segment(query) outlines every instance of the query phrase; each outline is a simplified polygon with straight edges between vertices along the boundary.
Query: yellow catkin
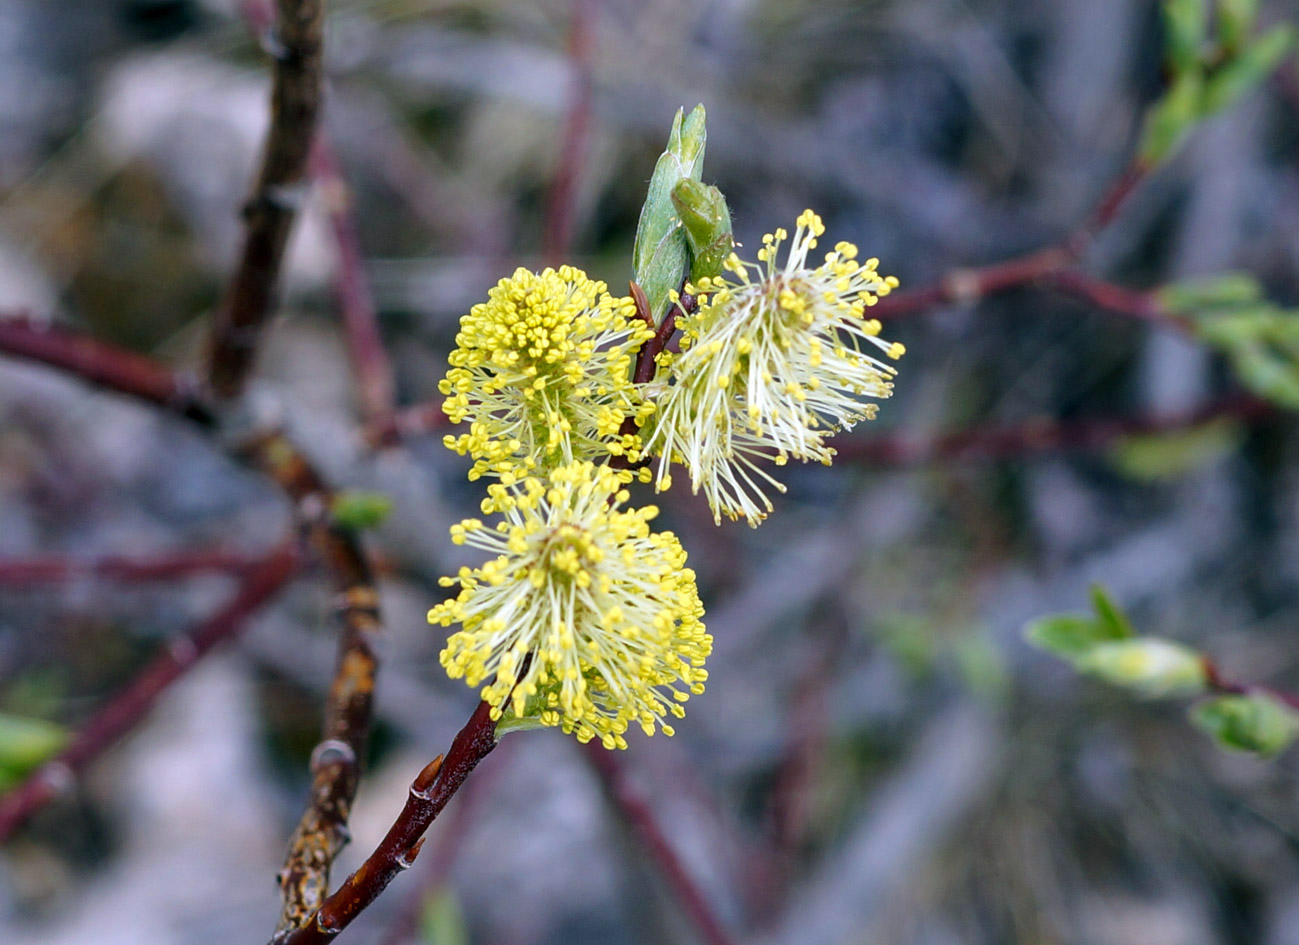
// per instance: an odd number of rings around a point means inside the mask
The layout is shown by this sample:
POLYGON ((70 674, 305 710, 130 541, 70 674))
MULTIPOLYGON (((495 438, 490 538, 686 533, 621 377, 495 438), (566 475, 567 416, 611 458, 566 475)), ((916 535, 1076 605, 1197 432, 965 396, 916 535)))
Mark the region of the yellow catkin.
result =
POLYGON ((644 425, 645 453, 660 457, 656 480, 659 490, 667 488, 671 461, 685 465, 694 491, 704 490, 716 517, 743 518, 756 526, 772 507, 766 492, 784 490, 766 469, 768 461, 781 465, 790 458, 828 463, 833 455, 827 437, 875 415, 875 400, 890 397, 896 369, 876 354, 893 361, 904 354, 904 346, 879 339, 880 324, 863 313, 897 286, 897 279, 877 273, 878 259, 858 260, 857 246, 839 241, 815 268, 806 259, 826 230, 820 217, 809 209, 800 216, 783 265, 777 261, 788 232, 782 228, 764 237, 757 264, 744 263, 733 253, 724 265, 724 275, 700 281, 698 312, 682 321, 681 354, 666 363, 649 395, 655 406, 644 425))
POLYGON ((474 306, 462 319, 447 374, 438 387, 445 398, 442 408, 453 423, 469 422, 468 432, 444 437, 445 446, 475 459, 469 477, 495 476, 504 482, 545 472, 575 459, 623 456, 634 463, 641 457, 640 435, 621 432, 626 419, 643 420, 651 410, 630 380, 634 353, 653 332, 636 316, 633 300, 609 295, 605 283, 591 280, 581 270, 565 266, 536 273, 521 268, 490 290, 487 301, 474 306))
POLYGON ((473 518, 453 527, 453 539, 497 555, 478 568, 466 568, 444 585, 461 585, 458 595, 429 610, 430 623, 461 626, 450 636, 440 658, 448 674, 478 688, 498 719, 507 713, 561 728, 584 742, 596 738, 607 748, 626 748, 625 732, 634 724, 650 735, 657 729, 673 734, 667 718, 680 718, 689 695, 702 693, 712 639, 706 632, 694 574, 675 534, 650 530, 656 507, 626 508, 625 475, 589 462, 577 462, 557 467, 546 480, 528 476, 512 487, 492 484, 484 509, 502 516, 494 529, 473 518))

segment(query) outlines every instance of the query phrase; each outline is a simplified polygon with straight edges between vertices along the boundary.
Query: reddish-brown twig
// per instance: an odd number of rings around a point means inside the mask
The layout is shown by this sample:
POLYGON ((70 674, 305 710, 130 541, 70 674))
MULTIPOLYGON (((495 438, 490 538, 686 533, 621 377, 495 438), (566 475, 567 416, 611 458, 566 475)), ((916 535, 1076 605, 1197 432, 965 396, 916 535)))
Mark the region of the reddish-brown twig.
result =
MULTIPOLYGON (((634 382, 640 384, 647 383, 653 379, 657 369, 657 358, 667 347, 676 331, 678 318, 693 314, 697 306, 697 300, 694 296, 683 291, 678 302, 670 307, 662 322, 656 326, 654 335, 642 345, 637 354, 633 377, 634 382)), ((653 325, 652 313, 648 313, 648 303, 641 288, 633 282, 630 285, 632 296, 637 302, 637 311, 653 325)))
POLYGON ((294 502, 297 521, 330 575, 340 627, 338 663, 326 703, 322 739, 313 753, 311 764, 313 778, 309 802, 292 837, 280 878, 284 907, 278 928, 279 932, 299 927, 319 906, 328 891, 330 867, 348 837, 347 823, 365 756, 373 713, 373 690, 378 667, 374 644, 380 630, 379 596, 370 562, 356 533, 335 523, 329 513, 333 495, 300 451, 279 431, 274 429, 245 442, 240 450, 248 462, 270 475, 294 502))
POLYGON ((1081 225, 1058 244, 1004 261, 984 266, 954 269, 948 272, 936 285, 894 293, 883 299, 873 308, 871 314, 882 319, 893 319, 926 311, 945 304, 973 304, 992 294, 1033 284, 1073 266, 1084 254, 1097 235, 1115 219, 1128 198, 1149 173, 1149 168, 1135 161, 1125 169, 1106 191, 1081 225))
POLYGON ((508 769, 507 759, 499 756, 509 752, 509 744, 498 752, 498 760, 486 770, 477 773, 472 781, 468 781, 460 793, 457 805, 451 809, 427 853, 423 854, 413 878, 416 884, 375 945, 405 945, 416 940, 421 916, 430 895, 445 885, 454 863, 464 844, 472 820, 501 773, 508 769))
POLYGON ((245 573, 264 563, 245 553, 221 550, 168 552, 150 557, 107 556, 91 558, 56 556, 0 559, 0 587, 26 587, 36 585, 55 584, 88 577, 126 582, 165 581, 203 573, 245 573))
POLYGON ((1247 695, 1255 693, 1265 695, 1277 700, 1294 709, 1299 710, 1299 695, 1274 688, 1266 685, 1242 682, 1225 677, 1211 658, 1204 656, 1202 660, 1208 692, 1217 695, 1247 695))
MULTIPOLYGON (((331 521, 332 493, 307 459, 281 430, 261 432, 235 447, 243 459, 271 475, 294 502, 295 517, 331 576, 341 627, 338 662, 326 705, 322 739, 311 757, 313 779, 309 802, 292 837, 280 877, 283 905, 278 932, 297 928, 317 909, 328 891, 331 864, 348 837, 347 824, 368 742, 377 664, 373 642, 380 629, 379 600, 372 568, 356 533, 331 521)), ((268 35, 264 6, 245 2, 244 14, 274 57, 271 124, 254 193, 245 210, 247 225, 240 260, 214 324, 208 366, 209 386, 225 402, 241 395, 253 365, 261 330, 273 312, 286 244, 298 206, 305 199, 322 82, 323 0, 277 0, 274 33, 268 35)), ((360 254, 334 161, 327 145, 316 151, 318 167, 334 181, 330 211, 340 255, 339 288, 346 332, 367 416, 391 412, 392 381, 361 267, 360 254)))
POLYGON ((179 413, 205 426, 211 426, 215 419, 210 406, 200 394, 197 383, 140 354, 100 342, 85 336, 30 319, 21 314, 0 314, 0 351, 62 369, 90 383, 120 392, 179 413))
MULTIPOLYGON (((310 801, 292 841, 282 877, 285 906, 281 927, 293 927, 313 912, 327 892, 329 866, 347 837, 346 825, 372 718, 373 690, 377 667, 373 641, 379 631, 378 594, 372 570, 357 534, 331 520, 332 493, 302 453, 281 431, 272 429, 235 443, 233 453, 271 477, 293 502, 295 516, 314 551, 330 575, 341 626, 338 668, 330 692, 322 741, 313 757, 313 785, 310 801)), ((31 357, 62 368, 108 388, 175 409, 212 431, 212 414, 187 409, 192 402, 172 395, 188 388, 169 371, 145 358, 65 331, 43 332, 26 322, 4 323, 8 331, 0 331, 0 351, 31 357)))
POLYGON ((712 945, 733 945, 735 939, 725 928, 713 911, 705 896, 691 877, 667 840, 648 804, 627 777, 620 761, 614 754, 593 741, 583 746, 587 758, 599 776, 610 797, 650 856, 652 860, 704 940, 712 945))
POLYGON ((234 398, 243 391, 252 368, 263 327, 273 313, 286 245, 297 212, 307 193, 308 160, 320 102, 322 78, 323 0, 278 0, 275 33, 267 43, 274 57, 271 120, 261 165, 252 194, 244 209, 246 228, 237 268, 214 320, 208 359, 207 379, 212 390, 222 399, 234 398))
POLYGON ((316 913, 294 930, 278 933, 273 945, 321 945, 333 939, 379 896, 395 876, 411 866, 422 847, 424 833, 472 771, 496 746, 496 724, 491 718, 491 707, 483 701, 455 738, 445 757, 439 756, 420 773, 412 784, 405 805, 386 835, 371 855, 338 889, 323 902, 316 913))
POLYGON ((450 424, 440 400, 401 408, 385 417, 379 418, 366 425, 363 431, 364 441, 372 447, 378 447, 433 432, 450 424))
POLYGON ((90 718, 67 747, 0 800, 0 841, 7 837, 31 815, 62 792, 85 767, 147 716, 163 692, 213 648, 236 634, 250 616, 280 590, 298 570, 300 559, 294 543, 281 546, 246 577, 235 595, 223 607, 188 634, 176 637, 138 676, 90 718))
POLYGON ((960 430, 928 438, 920 438, 902 435, 841 437, 834 443, 838 461, 890 466, 905 466, 950 459, 995 459, 1014 458, 1039 453, 1096 448, 1111 445, 1123 437, 1172 433, 1220 419, 1254 422, 1277 414, 1277 407, 1266 400, 1239 394, 1208 403, 1188 411, 1130 417, 1100 418, 1063 422, 1047 419, 1011 425, 982 427, 960 430))
POLYGON ((1156 293, 1131 290, 1097 278, 1075 269, 1066 269, 1045 274, 1039 282, 1044 287, 1110 313, 1122 315, 1133 319, 1154 322, 1188 332, 1192 330, 1192 325, 1187 319, 1166 309, 1161 303, 1156 293))
POLYGON ((330 140, 322 133, 312 153, 312 175, 322 189, 338 256, 334 287, 340 310, 363 419, 368 423, 380 423, 393 414, 395 386, 391 364, 381 338, 374 300, 364 266, 352 208, 352 194, 343 176, 330 140))

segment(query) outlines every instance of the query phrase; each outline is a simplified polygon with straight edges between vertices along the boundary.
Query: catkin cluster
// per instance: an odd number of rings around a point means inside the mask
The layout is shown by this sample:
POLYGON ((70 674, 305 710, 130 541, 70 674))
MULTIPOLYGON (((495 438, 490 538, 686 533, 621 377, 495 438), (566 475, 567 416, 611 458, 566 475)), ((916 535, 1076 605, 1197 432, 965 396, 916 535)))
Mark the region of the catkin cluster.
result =
POLYGON ((878 274, 876 259, 859 260, 856 246, 840 242, 813 268, 807 260, 825 229, 818 215, 802 213, 782 262, 785 229, 766 236, 755 264, 730 253, 720 274, 687 287, 699 307, 682 320, 679 351, 660 353, 654 382, 632 383, 635 354, 654 332, 631 298, 617 298, 577 269, 516 270, 464 317, 442 390, 446 415, 469 431, 446 437, 446 446, 474 460, 469 479, 492 478, 482 509, 495 523, 470 518, 452 528, 453 542, 482 549, 494 557, 442 582, 460 591, 430 611, 430 622, 458 627, 440 656, 447 673, 480 690, 496 717, 558 727, 582 740, 622 749, 628 728, 670 733, 688 698, 703 691, 710 641, 694 577, 676 535, 651 529, 655 506, 628 507, 634 478, 667 490, 674 466, 682 466, 695 492, 704 491, 716 518, 743 518, 755 527, 772 508, 768 490, 784 491, 772 470, 790 460, 831 462, 830 436, 876 414, 876 400, 889 397, 901 346, 880 340, 880 324, 865 314, 897 281, 878 274))

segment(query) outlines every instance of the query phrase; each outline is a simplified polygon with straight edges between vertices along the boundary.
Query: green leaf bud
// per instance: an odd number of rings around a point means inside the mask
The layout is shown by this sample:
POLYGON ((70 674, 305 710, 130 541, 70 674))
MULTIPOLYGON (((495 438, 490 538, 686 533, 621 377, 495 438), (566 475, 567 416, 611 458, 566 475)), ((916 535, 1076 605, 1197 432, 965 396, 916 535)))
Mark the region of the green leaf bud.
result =
POLYGON ((1164 0, 1163 13, 1166 35, 1166 61, 1174 75, 1179 78, 1185 73, 1199 70, 1201 59, 1201 51, 1207 35, 1209 10, 1206 0, 1164 0))
POLYGON ((679 109, 674 119, 667 147, 658 160, 650 180, 646 201, 641 210, 633 252, 634 279, 644 291, 650 304, 650 311, 656 321, 664 316, 671 293, 679 289, 688 274, 689 252, 687 240, 671 198, 673 190, 682 179, 700 180, 706 143, 705 110, 700 104, 687 116, 679 109))
POLYGON ((335 495, 331 507, 332 516, 335 522, 348 528, 359 530, 377 527, 384 522, 393 510, 393 503, 390 497, 382 493, 358 490, 342 492, 335 495))
POLYGON ((1228 55, 1233 55, 1241 49, 1252 31, 1258 10, 1258 0, 1217 0, 1218 24, 1218 42, 1228 55))
POLYGON ((1293 46, 1294 30, 1290 25, 1279 25, 1257 39, 1236 56, 1213 72, 1206 84, 1203 92, 1202 115, 1207 116, 1223 110, 1236 102, 1244 95, 1261 84, 1293 46))
POLYGON ((1075 664, 1079 670, 1093 674, 1112 684, 1135 690, 1147 696, 1162 696, 1203 691, 1206 681, 1202 655, 1187 647, 1167 640, 1148 637, 1098 644, 1076 659, 1075 664))
POLYGON ((1187 71, 1177 75, 1163 97, 1147 111, 1138 152, 1140 162, 1148 168, 1156 166, 1169 158, 1201 117, 1204 88, 1204 76, 1198 71, 1187 71))
POLYGON ((64 746, 68 737, 66 730, 61 726, 43 720, 5 714, 0 714, 0 789, 6 788, 17 782, 30 771, 48 759, 64 746))
POLYGON ((734 244, 731 219, 726 200, 718 188, 689 178, 680 180, 672 190, 671 199, 681 221, 691 254, 690 279, 696 282, 702 278, 718 276, 722 271, 722 264, 733 250, 734 244))
POLYGON ((1267 693, 1250 693, 1241 695, 1229 695, 1211 699, 1194 706, 1190 713, 1193 723, 1225 748, 1270 756, 1275 755, 1290 745, 1299 734, 1299 712, 1267 693))

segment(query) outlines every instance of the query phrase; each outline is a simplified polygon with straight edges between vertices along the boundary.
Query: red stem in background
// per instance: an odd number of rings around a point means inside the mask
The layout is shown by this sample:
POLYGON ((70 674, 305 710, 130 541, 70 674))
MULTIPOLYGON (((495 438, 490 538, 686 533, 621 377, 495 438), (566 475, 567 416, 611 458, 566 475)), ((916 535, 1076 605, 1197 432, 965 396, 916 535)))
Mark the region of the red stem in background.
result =
MULTIPOLYGON (((293 838, 281 878, 284 903, 281 928, 293 927, 314 912, 327 888, 330 865, 347 838, 346 828, 373 717, 373 695, 377 666, 374 643, 380 632, 379 597, 369 559, 356 532, 336 524, 329 515, 334 495, 307 458, 281 431, 273 428, 225 445, 233 455, 272 478, 290 499, 296 521, 330 576, 340 628, 338 663, 326 705, 323 737, 312 763, 313 782, 309 802, 293 838)), ((190 389, 170 371, 142 356, 63 331, 49 331, 25 321, 0 323, 0 350, 58 366, 117 391, 178 410, 214 431, 213 415, 188 407, 193 403, 173 395, 190 389)))
POLYGON ((285 544, 264 560, 241 584, 238 591, 223 607, 188 634, 177 637, 126 686, 92 716, 64 750, 33 773, 21 784, 0 799, 0 841, 6 838, 38 810, 68 788, 85 767, 145 718, 164 692, 215 646, 233 637, 244 627, 246 619, 274 596, 298 571, 301 559, 294 544, 285 544))
POLYGON ((426 434, 450 425, 450 421, 442 409, 442 400, 400 408, 385 417, 378 418, 365 426, 362 434, 365 442, 375 448, 406 440, 407 438, 426 434))
POLYGON ((1165 309, 1155 293, 1131 290, 1097 278, 1075 269, 1069 269, 1049 273, 1040 280, 1044 287, 1110 313, 1122 315, 1135 319, 1164 324, 1189 332, 1192 326, 1188 320, 1165 309))
POLYGON ((1206 681, 1206 687, 1211 693, 1219 695, 1247 695, 1257 693, 1269 696, 1283 703, 1293 709, 1299 710, 1299 696, 1264 685, 1241 682, 1225 678, 1216 665, 1209 657, 1205 656, 1202 660, 1206 681))
POLYGON ((64 582, 89 577, 132 583, 161 580, 173 580, 203 573, 246 573, 265 563, 244 553, 218 550, 164 553, 152 557, 107 556, 92 558, 78 558, 68 555, 25 558, 0 558, 0 587, 21 587, 64 582))
POLYGON ((1115 219, 1128 198, 1149 173, 1149 168, 1134 161, 1117 178, 1100 199, 1084 223, 1058 244, 991 265, 950 270, 936 285, 894 293, 882 299, 872 310, 871 315, 883 319, 904 317, 946 304, 974 304, 989 295, 1030 285, 1071 267, 1081 258, 1099 233, 1115 219))
POLYGON ((334 149, 328 137, 322 134, 317 138, 311 161, 312 174, 323 193, 338 256, 334 287, 342 318, 346 343, 356 382, 362 417, 368 423, 381 423, 393 414, 395 385, 391 364, 382 341, 373 295, 365 270, 354 218, 352 193, 343 177, 334 149))
POLYGON ((632 830, 645 849, 703 939, 710 945, 734 945, 735 940, 714 913, 706 898, 688 873, 659 826, 651 808, 627 777, 623 766, 615 754, 593 741, 582 746, 584 753, 601 780, 611 800, 627 820, 632 830))
POLYGON ((179 413, 205 426, 211 426, 215 420, 210 406, 200 393, 198 384, 142 355, 19 315, 0 314, 0 351, 62 369, 92 384, 118 391, 179 413))
POLYGON ((909 436, 841 437, 834 444, 838 461, 890 466, 907 466, 947 459, 1001 459, 1054 451, 1084 449, 1106 446, 1123 437, 1164 434, 1188 429, 1218 419, 1232 419, 1244 422, 1255 422, 1278 414, 1278 408, 1266 400, 1242 394, 1237 394, 1185 411, 1136 417, 1099 418, 1067 422, 1049 420, 1031 421, 1018 424, 959 430, 929 438, 918 438, 909 436))

